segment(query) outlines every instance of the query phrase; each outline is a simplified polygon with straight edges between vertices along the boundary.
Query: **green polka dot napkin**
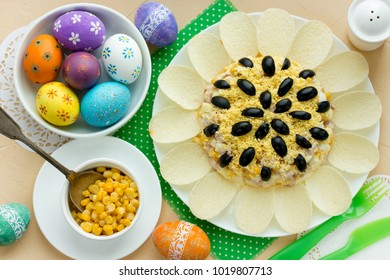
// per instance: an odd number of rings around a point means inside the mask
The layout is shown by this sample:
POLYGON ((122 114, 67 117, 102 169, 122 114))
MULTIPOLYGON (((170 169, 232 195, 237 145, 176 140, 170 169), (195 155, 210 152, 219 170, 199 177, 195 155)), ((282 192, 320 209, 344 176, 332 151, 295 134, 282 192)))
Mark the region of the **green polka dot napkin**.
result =
POLYGON ((211 242, 211 254, 214 258, 228 260, 241 260, 252 259, 258 255, 271 244, 274 238, 265 238, 251 237, 230 232, 220 228, 206 221, 200 220, 193 216, 187 205, 183 203, 170 186, 161 176, 159 172, 159 164, 154 151, 153 142, 148 133, 148 125, 152 115, 153 104, 158 86, 157 79, 161 71, 166 67, 181 48, 195 35, 207 27, 216 23, 226 14, 236 10, 230 1, 226 0, 217 0, 180 31, 177 39, 171 46, 160 49, 152 55, 152 75, 151 82, 146 99, 138 112, 126 125, 116 132, 114 136, 121 138, 129 142, 138 148, 146 155, 153 165, 158 173, 162 189, 163 197, 178 216, 181 219, 195 224, 202 228, 208 236, 211 242))

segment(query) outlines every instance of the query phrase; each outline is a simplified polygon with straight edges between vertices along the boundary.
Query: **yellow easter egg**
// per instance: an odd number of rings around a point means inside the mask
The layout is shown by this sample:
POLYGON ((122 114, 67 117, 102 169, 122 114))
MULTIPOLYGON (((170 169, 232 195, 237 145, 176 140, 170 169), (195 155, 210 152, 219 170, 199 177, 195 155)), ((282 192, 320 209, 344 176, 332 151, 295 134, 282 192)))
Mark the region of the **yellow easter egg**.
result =
POLYGON ((38 91, 36 98, 36 105, 40 115, 47 121, 52 124, 59 126, 67 126, 75 122, 79 116, 80 110, 80 105, 78 97, 71 89, 64 84, 60 82, 50 82, 43 85, 38 91))
POLYGON ((202 229, 191 223, 184 221, 174 221, 172 222, 168 222, 158 225, 153 232, 153 243, 163 256, 172 260, 201 260, 206 259, 210 252, 210 242, 208 237, 202 229))

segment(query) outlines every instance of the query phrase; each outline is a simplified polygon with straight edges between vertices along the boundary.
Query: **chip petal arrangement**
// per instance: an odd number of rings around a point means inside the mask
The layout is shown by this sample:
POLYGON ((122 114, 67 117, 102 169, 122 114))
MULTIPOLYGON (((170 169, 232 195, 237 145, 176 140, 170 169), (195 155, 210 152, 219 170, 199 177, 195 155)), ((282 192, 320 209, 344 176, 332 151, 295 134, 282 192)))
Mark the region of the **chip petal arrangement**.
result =
MULTIPOLYGON (((312 221, 313 209, 317 208, 326 215, 339 215, 349 207, 352 195, 346 176, 367 173, 375 167, 379 160, 378 148, 368 139, 355 132, 373 126, 379 122, 382 110, 379 98, 374 94, 355 88, 368 78, 368 65, 363 56, 355 51, 344 51, 329 55, 334 40, 330 28, 318 21, 309 21, 297 28, 294 23, 293 17, 283 10, 272 8, 263 12, 257 22, 244 12, 234 12, 225 16, 219 24, 220 38, 207 32, 202 32, 191 39, 187 45, 188 56, 193 68, 172 64, 162 71, 158 80, 161 92, 176 104, 153 115, 149 128, 150 134, 156 145, 174 143, 173 147, 161 159, 160 165, 162 177, 174 186, 192 184, 188 204, 193 214, 200 219, 212 220, 228 207, 240 231, 250 235, 261 235, 274 220, 286 234, 298 233, 308 229, 312 221), (250 164, 258 150, 250 146, 248 141, 264 142, 266 138, 276 159, 291 157, 289 147, 294 144, 294 151, 309 150, 321 155, 312 156, 315 160, 306 162, 305 155, 295 154, 292 163, 297 174, 304 174, 290 184, 252 184, 242 176, 230 176, 228 166, 236 164, 243 170, 257 174, 260 181, 267 181, 275 175, 272 168, 250 164), (229 118, 236 114, 238 119, 229 128, 226 139, 239 139, 237 146, 242 142, 246 145, 239 158, 228 152, 220 153, 205 151, 204 139, 221 135, 219 130, 225 129, 222 122, 205 122, 201 114, 212 115, 217 111, 221 120, 222 112, 229 112, 229 118), (276 88, 259 92, 260 84, 232 73, 236 64, 243 69, 256 68, 261 58, 260 70, 251 70, 260 76, 271 79, 275 75, 279 80, 276 88), (229 90, 232 82, 241 92, 235 99, 221 93, 229 90), (291 68, 301 70, 298 77, 282 76, 281 71, 291 68), (304 132, 295 134, 300 124, 310 122, 318 124, 304 132), (248 100, 256 100, 253 106, 248 106, 243 110, 235 113, 237 103, 253 102, 248 100), (186 125, 179 125, 179 118, 186 120, 186 125), (316 110, 301 110, 311 107, 316 110)), ((218 141, 213 148, 223 150, 223 141, 218 141)))

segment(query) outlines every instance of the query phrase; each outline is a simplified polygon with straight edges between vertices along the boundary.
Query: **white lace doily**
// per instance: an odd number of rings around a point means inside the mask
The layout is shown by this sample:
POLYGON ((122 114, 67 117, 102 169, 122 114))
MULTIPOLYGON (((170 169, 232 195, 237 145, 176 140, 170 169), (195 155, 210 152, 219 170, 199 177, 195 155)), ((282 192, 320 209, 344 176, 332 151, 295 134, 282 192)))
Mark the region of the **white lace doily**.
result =
MULTIPOLYGON (((47 152, 50 153, 57 149, 57 148, 71 139, 59 135, 48 130, 37 123, 27 112, 24 108, 19 99, 14 88, 13 71, 13 65, 15 58, 15 51, 22 37, 23 37, 25 28, 23 27, 16 30, 6 37, 0 46, 0 106, 19 124, 22 129, 23 133, 40 147, 47 152)), ((21 146, 25 147, 27 146, 23 145, 21 146)))
MULTIPOLYGON (((360 226, 377 219, 390 216, 390 191, 387 191, 386 195, 367 213, 363 217, 345 222, 329 234, 301 259, 310 260, 316 260, 335 251, 336 250, 344 246, 353 230, 360 226)), ((390 236, 370 246, 348 258, 350 260, 390 260, 390 236)), ((378 177, 390 187, 390 176, 377 175, 369 178, 365 181, 370 181, 378 177)), ((303 232, 298 237, 298 238, 302 236, 307 232, 303 232)))

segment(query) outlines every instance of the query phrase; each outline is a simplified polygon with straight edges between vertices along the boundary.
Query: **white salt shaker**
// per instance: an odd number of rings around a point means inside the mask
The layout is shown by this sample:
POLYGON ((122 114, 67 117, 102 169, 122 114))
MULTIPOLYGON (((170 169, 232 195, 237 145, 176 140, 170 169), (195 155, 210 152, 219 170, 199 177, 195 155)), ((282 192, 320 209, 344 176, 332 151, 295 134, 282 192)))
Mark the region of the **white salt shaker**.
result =
POLYGON ((350 6, 348 13, 348 25, 349 23, 348 34, 349 38, 352 44, 357 48, 364 51, 370 51, 379 48, 390 35, 390 0, 354 0, 350 6))

